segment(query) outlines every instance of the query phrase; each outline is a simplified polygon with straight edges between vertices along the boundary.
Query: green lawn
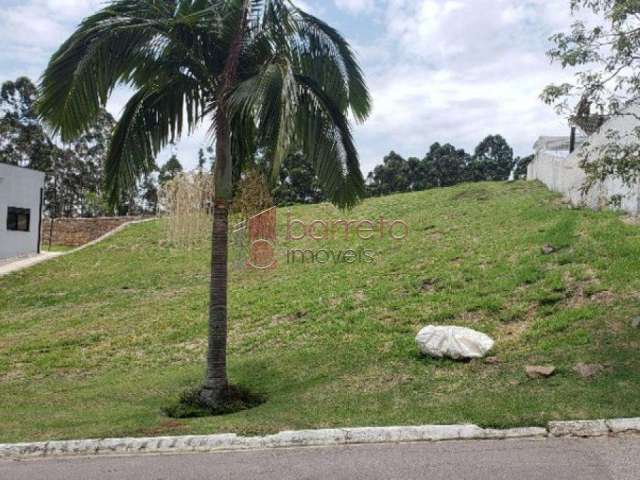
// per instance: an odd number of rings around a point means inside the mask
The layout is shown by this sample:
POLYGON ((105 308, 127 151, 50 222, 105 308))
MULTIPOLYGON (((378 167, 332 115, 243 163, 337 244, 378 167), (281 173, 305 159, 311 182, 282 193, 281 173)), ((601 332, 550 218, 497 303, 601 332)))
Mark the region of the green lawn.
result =
POLYGON ((53 244, 51 246, 45 241, 42 246, 42 250, 48 252, 68 252, 77 248, 79 247, 74 246, 69 246, 65 245, 53 244))
POLYGON ((617 214, 570 209, 538 183, 473 184, 370 200, 344 215, 327 205, 292 208, 297 218, 403 219, 411 226, 408 240, 343 240, 321 244, 327 248, 364 247, 376 250, 376 264, 281 265, 271 272, 234 271, 230 295, 230 374, 233 381, 265 395, 268 401, 255 409, 221 417, 175 420, 162 416, 161 409, 202 378, 205 348, 209 258, 207 246, 188 252, 166 246, 160 221, 136 225, 98 245, 0 279, 0 442, 111 436, 232 432, 251 434, 315 427, 473 422, 485 426, 539 425, 552 419, 640 416, 640 329, 631 328, 631 320, 640 314, 640 228, 625 224, 617 214), (413 340, 417 331, 428 323, 470 326, 494 336, 500 364, 490 365, 481 360, 463 363, 419 357, 413 340), (523 372, 527 364, 554 364, 559 374, 547 380, 528 380, 523 372), (571 369, 578 362, 607 364, 608 371, 589 381, 578 377, 571 369), (544 256, 540 248, 548 242, 559 250, 544 256))

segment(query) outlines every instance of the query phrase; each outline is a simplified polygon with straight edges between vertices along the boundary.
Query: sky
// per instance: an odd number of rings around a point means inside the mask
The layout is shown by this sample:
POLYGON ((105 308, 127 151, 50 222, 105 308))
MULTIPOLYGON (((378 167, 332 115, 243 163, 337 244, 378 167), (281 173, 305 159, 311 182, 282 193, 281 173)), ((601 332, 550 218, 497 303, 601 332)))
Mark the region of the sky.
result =
MULTIPOLYGON (((415 156, 422 158, 434 142, 451 143, 470 152, 488 134, 502 134, 514 148, 516 155, 529 155, 539 135, 566 135, 568 130, 566 121, 538 99, 546 84, 570 79, 570 73, 551 63, 544 53, 551 47, 548 38, 554 33, 568 29, 572 21, 567 0, 293 0, 297 5, 320 17, 338 29, 352 45, 364 71, 373 98, 373 110, 369 119, 354 129, 363 171, 367 174, 391 149, 406 157, 415 156)), ((26 75, 35 80, 39 78, 50 56, 84 17, 104 5, 104 0, 0 0, 0 82, 26 75)), ((196 166, 198 149, 210 145, 204 129, 181 141, 174 149, 183 164, 188 168, 196 166)), ((125 89, 117 89, 107 108, 118 118, 130 92, 125 89)), ((172 152, 166 151, 160 157, 159 164, 172 152)))

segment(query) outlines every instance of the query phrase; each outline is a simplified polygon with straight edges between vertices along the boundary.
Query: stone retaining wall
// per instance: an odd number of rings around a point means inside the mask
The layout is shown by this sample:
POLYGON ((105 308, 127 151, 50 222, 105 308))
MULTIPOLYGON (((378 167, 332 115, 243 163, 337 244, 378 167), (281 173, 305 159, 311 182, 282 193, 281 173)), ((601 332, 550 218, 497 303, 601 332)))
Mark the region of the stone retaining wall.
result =
POLYGON ((43 219, 42 226, 42 234, 41 238, 43 247, 49 246, 51 237, 51 244, 56 245, 61 245, 73 247, 81 246, 99 238, 107 233, 124 224, 133 221, 140 220, 141 217, 100 217, 96 218, 58 218, 53 220, 53 230, 51 230, 51 219, 43 219))

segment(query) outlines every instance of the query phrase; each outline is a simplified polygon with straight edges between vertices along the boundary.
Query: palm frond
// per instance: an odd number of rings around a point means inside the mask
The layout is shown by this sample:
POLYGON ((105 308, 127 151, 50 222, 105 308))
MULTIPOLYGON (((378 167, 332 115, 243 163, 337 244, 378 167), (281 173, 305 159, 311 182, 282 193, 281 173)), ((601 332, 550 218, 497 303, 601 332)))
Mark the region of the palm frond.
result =
POLYGON ((349 208, 355 205, 364 194, 364 180, 359 165, 359 158, 353 140, 348 120, 341 110, 314 80, 303 76, 296 76, 296 80, 304 92, 300 97, 300 106, 297 119, 298 133, 304 153, 311 159, 322 187, 333 203, 342 208, 349 208))
POLYGON ((214 133, 217 115, 230 113, 230 148, 234 171, 253 159, 258 149, 268 152, 274 177, 289 150, 301 148, 313 162, 324 189, 334 202, 343 207, 351 207, 364 192, 364 184, 348 118, 350 113, 358 121, 363 121, 371 110, 371 101, 362 72, 348 43, 334 28, 297 8, 288 0, 115 0, 97 13, 87 18, 53 56, 41 80, 41 94, 38 105, 40 115, 65 141, 78 136, 91 124, 117 84, 126 82, 137 91, 127 104, 115 131, 105 168, 108 190, 112 199, 154 165, 155 156, 166 146, 206 118, 210 117, 214 133), (233 75, 227 72, 230 46, 238 46, 238 32, 244 34, 239 48, 240 58, 232 63, 233 75), (229 81, 236 85, 229 95, 229 81))
POLYGON ((164 85, 144 88, 135 93, 125 107, 122 116, 116 126, 105 163, 106 190, 112 203, 117 201, 119 192, 133 186, 140 175, 150 173, 154 166, 156 156, 168 145, 178 140, 186 132, 191 133, 201 121, 204 115, 203 100, 197 83, 187 77, 173 79, 164 85))
POLYGON ((154 42, 157 38, 157 25, 173 13, 165 8, 169 2, 152 2, 157 8, 149 8, 149 2, 141 0, 119 0, 84 20, 78 29, 58 50, 52 57, 41 79, 41 93, 38 104, 39 114, 56 134, 60 134, 64 140, 70 140, 82 133, 95 119, 100 109, 104 107, 112 90, 120 80, 130 74, 140 62, 142 54, 154 49, 154 42))
POLYGON ((276 178, 282 161, 292 148, 302 149, 313 163, 324 190, 335 203, 343 208, 353 206, 364 193, 364 182, 347 115, 351 111, 356 119, 364 119, 370 111, 370 98, 361 72, 346 41, 332 28, 315 18, 289 6, 287 0, 254 0, 257 27, 252 32, 253 37, 251 45, 261 45, 260 53, 249 57, 258 62, 258 70, 252 73, 248 72, 230 97, 234 113, 243 117, 254 115, 259 144, 265 147, 271 164, 272 174, 276 178))
POLYGON ((297 23, 300 33, 308 44, 317 48, 324 48, 326 53, 340 62, 346 78, 348 87, 349 106, 358 121, 363 122, 369 115, 371 108, 371 99, 362 71, 357 62, 349 44, 335 29, 316 17, 296 8, 299 19, 297 23))

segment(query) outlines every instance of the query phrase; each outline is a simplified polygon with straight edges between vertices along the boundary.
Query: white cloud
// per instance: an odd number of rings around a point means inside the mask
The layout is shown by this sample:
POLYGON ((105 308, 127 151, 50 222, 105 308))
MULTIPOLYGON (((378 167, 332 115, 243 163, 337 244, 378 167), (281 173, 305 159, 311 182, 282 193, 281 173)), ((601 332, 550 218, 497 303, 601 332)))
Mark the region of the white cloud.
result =
POLYGON ((84 16, 97 9, 103 2, 99 0, 31 0, 19 2, 6 1, 0 7, 0 42, 4 46, 0 53, 0 77, 5 78, 13 78, 23 74, 38 79, 49 57, 71 32, 73 28, 84 16))
MULTIPOLYGON (((391 148, 404 155, 424 155, 432 141, 449 142, 470 150, 488 133, 502 133, 520 154, 526 154, 539 134, 565 133, 565 123, 537 98, 545 85, 567 75, 545 59, 549 34, 568 28, 571 22, 567 0, 293 0, 297 5, 336 24, 351 41, 364 68, 374 99, 374 112, 366 124, 355 129, 365 171, 370 170, 391 148)), ((25 74, 35 79, 39 77, 49 57, 83 18, 104 4, 105 0, 1 0, 0 11, 0 79, 10 79, 25 74)), ((204 129, 178 146, 178 153, 188 166, 195 166, 197 150, 210 142, 204 129)), ((108 107, 113 114, 119 114, 130 92, 121 88, 116 92, 108 107)))
POLYGON ((43 5, 52 12, 55 12, 56 18, 76 21, 94 12, 106 3, 102 0, 42 0, 37 3, 45 4, 43 5))
POLYGON ((312 5, 309 1, 305 0, 293 0, 294 5, 304 11, 315 15, 319 14, 319 12, 317 4, 312 5))
POLYGON ((372 10, 375 5, 374 0, 334 0, 335 5, 340 9, 348 11, 352 13, 358 13, 372 10))
POLYGON ((391 148, 406 156, 422 156, 434 141, 447 142, 471 150, 486 135, 496 133, 504 135, 520 155, 528 154, 538 135, 551 133, 566 134, 566 123, 538 99, 545 85, 566 77, 568 73, 550 64, 545 55, 550 34, 568 27, 571 22, 568 2, 560 4, 543 0, 385 0, 377 17, 385 32, 372 43, 355 42, 356 49, 363 59, 374 102, 374 108, 370 121, 355 130, 365 169, 371 169, 391 148))

